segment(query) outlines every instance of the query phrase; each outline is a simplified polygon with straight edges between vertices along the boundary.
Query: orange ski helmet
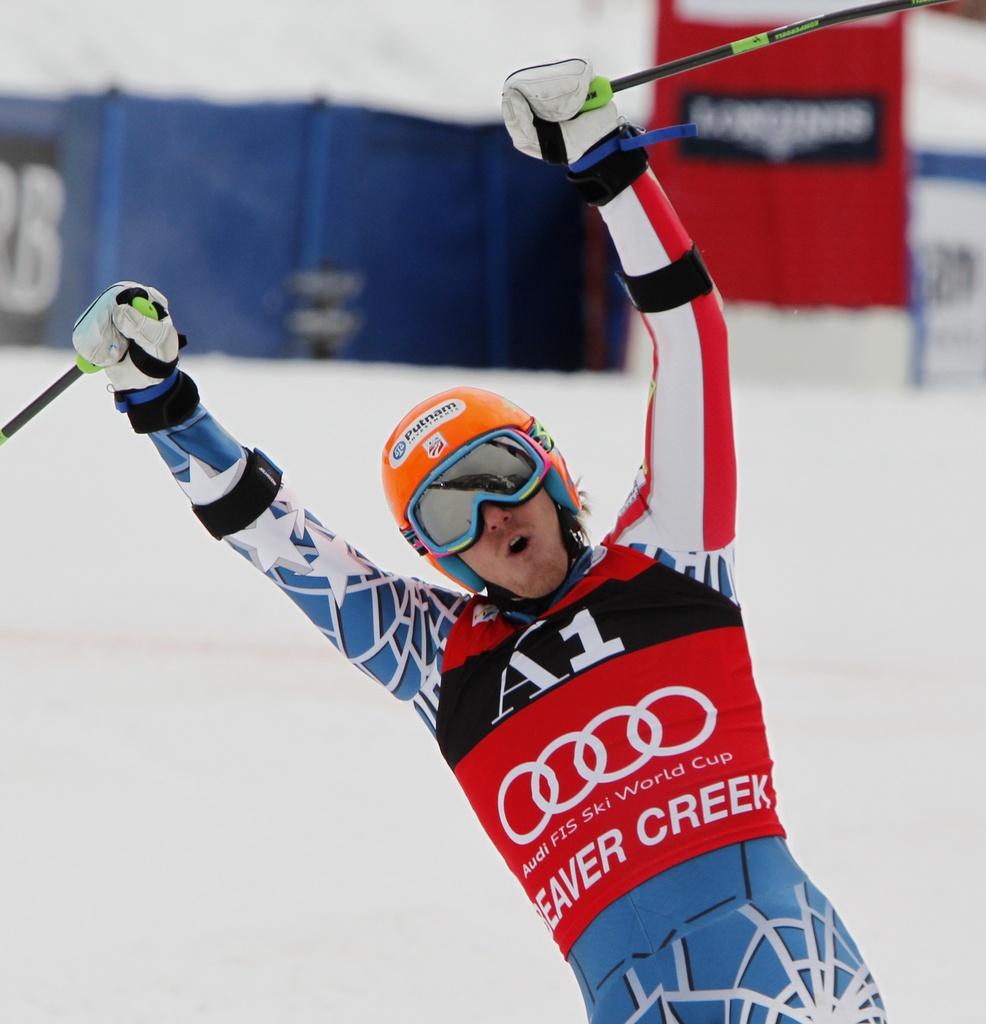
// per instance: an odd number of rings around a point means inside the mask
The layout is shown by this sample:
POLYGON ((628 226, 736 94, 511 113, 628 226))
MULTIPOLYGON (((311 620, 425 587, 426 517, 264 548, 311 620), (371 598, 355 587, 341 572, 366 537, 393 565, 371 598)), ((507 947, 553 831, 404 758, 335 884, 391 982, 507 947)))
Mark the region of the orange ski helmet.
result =
POLYGON ((382 477, 384 490, 393 515, 403 535, 419 553, 450 578, 476 592, 483 590, 487 584, 455 553, 435 553, 415 529, 409 517, 411 503, 426 477, 433 476, 465 446, 479 438, 501 430, 519 432, 541 456, 548 467, 542 485, 557 506, 576 514, 582 509, 581 497, 564 460, 546 429, 531 415, 509 400, 493 392, 471 387, 457 387, 423 400, 404 416, 389 436, 382 454, 382 477))

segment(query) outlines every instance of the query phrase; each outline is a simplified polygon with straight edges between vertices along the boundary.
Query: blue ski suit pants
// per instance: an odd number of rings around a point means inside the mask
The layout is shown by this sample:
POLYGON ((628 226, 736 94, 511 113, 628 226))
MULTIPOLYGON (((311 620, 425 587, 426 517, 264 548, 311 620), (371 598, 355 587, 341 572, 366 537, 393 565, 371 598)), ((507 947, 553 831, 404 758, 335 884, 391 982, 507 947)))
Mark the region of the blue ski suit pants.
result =
POLYGON ((887 1018, 878 988, 850 935, 829 902, 792 858, 782 838, 763 838, 722 848, 673 867, 632 890, 601 913, 575 943, 568 958, 580 985, 591 1024, 860 1024, 886 1024, 887 1018))

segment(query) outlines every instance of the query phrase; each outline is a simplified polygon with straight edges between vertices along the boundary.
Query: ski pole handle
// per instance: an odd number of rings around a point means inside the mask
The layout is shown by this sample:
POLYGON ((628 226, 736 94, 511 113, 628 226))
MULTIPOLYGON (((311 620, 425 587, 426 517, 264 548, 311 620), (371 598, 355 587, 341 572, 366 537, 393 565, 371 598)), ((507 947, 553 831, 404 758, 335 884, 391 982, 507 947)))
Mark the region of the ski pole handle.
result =
POLYGON ((716 62, 806 35, 811 32, 862 19, 946 3, 954 0, 883 0, 877 2, 808 19, 751 36, 610 81, 598 76, 591 81, 589 95, 580 112, 591 110, 605 105, 615 92, 666 78, 716 62))
POLYGON ((0 429, 0 446, 4 443, 79 378, 88 373, 98 372, 100 368, 89 363, 78 355, 77 362, 19 413, 0 429))
MULTIPOLYGON (((83 376, 99 372, 102 368, 91 363, 80 355, 76 355, 76 363, 19 413, 0 429, 0 446, 4 443, 67 389, 70 385, 83 376)), ((149 300, 138 296, 129 303, 143 315, 158 320, 157 311, 149 300)))
POLYGON ((613 84, 603 76, 595 76, 590 83, 588 96, 580 111, 584 112, 603 107, 612 100, 614 92, 613 84))

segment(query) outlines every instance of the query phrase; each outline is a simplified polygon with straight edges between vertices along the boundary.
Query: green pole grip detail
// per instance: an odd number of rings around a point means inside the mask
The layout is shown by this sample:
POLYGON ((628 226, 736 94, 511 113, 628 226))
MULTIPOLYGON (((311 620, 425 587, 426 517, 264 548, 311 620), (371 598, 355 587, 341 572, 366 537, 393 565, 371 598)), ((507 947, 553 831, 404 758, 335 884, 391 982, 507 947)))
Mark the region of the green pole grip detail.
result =
POLYGON ((6 435, 1 431, 0 432, 0 445, 3 445, 8 439, 6 435))
POLYGON ((613 91, 611 81, 601 76, 596 76, 591 80, 587 99, 580 109, 580 113, 585 112, 603 107, 613 99, 613 91))
POLYGON ((737 55, 769 45, 770 41, 769 35, 765 33, 761 33, 732 43, 731 47, 733 55, 737 55))
POLYGON ((156 321, 160 318, 151 300, 138 296, 131 300, 130 305, 144 316, 156 321))
POLYGON ((81 355, 76 355, 76 364, 79 370, 85 374, 91 374, 100 372, 103 368, 92 363, 87 360, 81 355))

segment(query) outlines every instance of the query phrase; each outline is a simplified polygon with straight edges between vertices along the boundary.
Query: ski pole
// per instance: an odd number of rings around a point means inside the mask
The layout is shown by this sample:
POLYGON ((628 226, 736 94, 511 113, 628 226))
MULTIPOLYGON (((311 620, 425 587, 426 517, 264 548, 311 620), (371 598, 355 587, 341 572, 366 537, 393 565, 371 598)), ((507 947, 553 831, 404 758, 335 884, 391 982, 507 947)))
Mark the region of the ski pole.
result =
POLYGON ((603 106, 611 100, 614 93, 633 87, 670 77, 697 68, 808 34, 815 31, 866 18, 945 3, 953 0, 882 0, 882 1, 803 20, 739 40, 612 80, 597 75, 591 82, 589 97, 581 109, 585 111, 603 106))
MULTIPOLYGON (((80 355, 76 357, 76 363, 19 413, 0 429, 0 446, 4 443, 77 380, 82 376, 98 372, 103 368, 94 365, 80 355)), ((158 316, 157 311, 149 300, 138 296, 131 301, 131 305, 144 315, 156 320, 158 316)))

